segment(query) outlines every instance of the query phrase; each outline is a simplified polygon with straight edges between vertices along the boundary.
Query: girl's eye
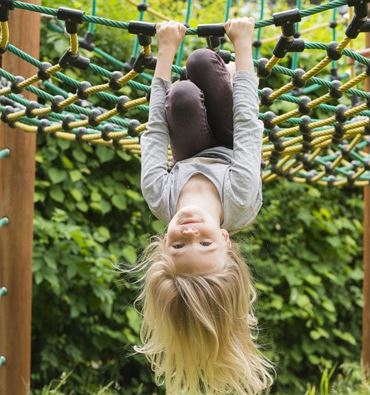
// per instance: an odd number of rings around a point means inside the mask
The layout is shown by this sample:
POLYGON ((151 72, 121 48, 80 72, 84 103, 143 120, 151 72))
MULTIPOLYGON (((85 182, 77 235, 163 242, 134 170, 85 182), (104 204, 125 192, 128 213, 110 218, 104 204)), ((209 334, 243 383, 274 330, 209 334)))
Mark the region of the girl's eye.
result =
POLYGON ((176 249, 182 248, 184 245, 182 244, 173 244, 172 247, 176 249))
POLYGON ((199 243, 203 246, 208 246, 212 244, 212 242, 201 242, 199 243))

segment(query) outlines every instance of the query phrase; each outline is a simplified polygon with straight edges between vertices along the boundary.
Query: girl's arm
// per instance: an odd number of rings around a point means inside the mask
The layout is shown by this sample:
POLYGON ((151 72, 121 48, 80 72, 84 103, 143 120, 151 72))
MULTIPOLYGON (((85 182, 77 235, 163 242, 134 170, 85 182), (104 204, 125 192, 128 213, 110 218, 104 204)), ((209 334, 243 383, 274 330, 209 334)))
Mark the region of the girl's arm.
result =
POLYGON ((259 109, 258 88, 258 79, 254 72, 252 54, 252 41, 254 26, 254 22, 253 18, 242 18, 240 19, 228 21, 225 25, 226 32, 233 44, 235 52, 236 72, 234 79, 233 104, 234 130, 234 146, 233 150, 234 158, 234 163, 231 169, 230 178, 231 187, 234 191, 235 195, 239 197, 239 204, 248 209, 255 217, 262 203, 261 180, 261 157, 263 130, 263 124, 258 118, 259 109))
POLYGON ((154 213, 161 218, 159 211, 164 183, 168 174, 167 169, 168 150, 169 140, 169 133, 164 111, 166 92, 169 88, 171 84, 171 68, 178 46, 181 42, 187 29, 179 23, 175 22, 166 22, 168 23, 157 24, 158 57, 154 77, 152 81, 148 125, 147 131, 141 136, 141 149, 142 153, 141 168, 141 185, 143 196, 154 213))

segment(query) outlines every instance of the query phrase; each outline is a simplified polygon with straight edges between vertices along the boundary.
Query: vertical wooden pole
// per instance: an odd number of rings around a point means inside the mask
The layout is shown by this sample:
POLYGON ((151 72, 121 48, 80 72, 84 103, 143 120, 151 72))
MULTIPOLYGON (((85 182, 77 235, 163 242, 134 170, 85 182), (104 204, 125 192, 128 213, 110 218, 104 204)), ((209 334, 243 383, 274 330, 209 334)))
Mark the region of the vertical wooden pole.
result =
MULTIPOLYGON (((364 260, 364 280, 363 295, 364 299, 363 318, 363 329, 362 350, 364 371, 367 377, 370 378, 370 187, 368 186, 364 188, 364 236, 363 240, 364 260)), ((370 33, 365 33, 365 48, 370 48, 370 33)), ((365 87, 366 91, 370 92, 370 78, 368 77, 365 83, 365 87)))
MULTIPOLYGON (((0 367, 0 394, 9 395, 25 395, 29 393, 30 385, 31 325, 32 271, 32 237, 33 203, 35 168, 35 135, 8 128, 6 125, 0 124, 0 149, 9 148, 10 152, 10 157, 0 159, 0 217, 8 216, 9 222, 5 227, 0 228, 0 287, 5 286, 8 290, 7 295, 0 298, 0 354, 6 358, 6 364, 0 367)), ((16 9, 10 12, 9 24, 10 32, 10 42, 21 49, 35 57, 39 57, 40 17, 38 13, 16 9)), ((28 77, 37 72, 34 67, 17 57, 7 52, 2 57, 2 67, 13 74, 28 77)), ((32 0, 32 3, 40 3, 40 0, 32 0)), ((30 98, 30 94, 24 93, 26 97, 30 98)))

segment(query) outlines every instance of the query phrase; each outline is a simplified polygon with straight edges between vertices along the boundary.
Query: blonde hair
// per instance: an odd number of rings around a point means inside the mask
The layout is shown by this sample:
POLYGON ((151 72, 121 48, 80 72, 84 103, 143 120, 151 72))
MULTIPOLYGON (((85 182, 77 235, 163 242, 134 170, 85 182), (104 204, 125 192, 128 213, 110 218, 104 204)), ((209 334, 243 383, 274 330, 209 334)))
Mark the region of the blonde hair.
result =
POLYGON ((173 261, 166 251, 164 240, 156 236, 145 251, 138 265, 123 272, 136 274, 144 271, 144 275, 137 281, 141 284, 141 291, 134 304, 141 302, 143 316, 140 337, 143 345, 134 347, 135 352, 144 354, 151 364, 157 386, 165 384, 167 395, 196 395, 204 393, 208 395, 223 395, 228 394, 239 395, 260 393, 272 385, 273 379, 269 371, 273 369, 272 364, 263 357, 256 344, 253 332, 257 327, 257 321, 253 313, 252 306, 257 297, 249 270, 240 254, 238 246, 234 243, 228 252, 228 258, 223 268, 208 274, 179 274, 173 261))

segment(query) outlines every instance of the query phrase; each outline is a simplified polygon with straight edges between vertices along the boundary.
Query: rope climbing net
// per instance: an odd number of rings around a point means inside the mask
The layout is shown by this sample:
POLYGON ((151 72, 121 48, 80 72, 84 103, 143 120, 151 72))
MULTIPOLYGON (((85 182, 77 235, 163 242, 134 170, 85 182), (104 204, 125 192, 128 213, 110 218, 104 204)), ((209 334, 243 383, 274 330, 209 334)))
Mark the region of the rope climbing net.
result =
MULTIPOLYGON (((370 131, 369 118, 370 94, 359 88, 370 74, 370 60, 349 48, 351 42, 361 37, 361 32, 370 32, 370 23, 367 17, 367 4, 370 0, 336 0, 304 10, 297 0, 297 8, 273 14, 272 19, 265 19, 262 0, 260 21, 256 22, 257 38, 254 44, 254 61, 257 72, 265 87, 259 90, 262 110, 259 115, 265 126, 263 145, 263 181, 268 182, 278 178, 285 178, 298 183, 339 186, 364 186, 370 184, 370 131), (333 17, 327 29, 332 29, 333 41, 329 43, 307 42, 299 36, 311 29, 299 31, 299 23, 303 18, 332 9, 333 17), (298 68, 298 53, 307 50, 325 51, 321 59, 313 68, 298 68), (342 57, 355 61, 360 73, 349 77, 338 75, 336 64, 342 57), (259 57, 261 44, 277 40, 270 59, 259 57), (277 38, 261 39, 262 29, 272 25, 276 26, 280 34, 277 38), (284 113, 274 113, 271 108, 276 102, 288 102, 295 107, 284 113), (272 89, 277 74, 289 77, 290 81, 276 89, 272 89), (348 22, 345 18, 337 19, 338 10, 349 7, 353 15, 348 22), (346 23, 344 36, 339 42, 335 41, 337 24, 346 23), (291 69, 278 64, 290 52, 292 57, 291 69), (330 78, 319 77, 331 63, 330 78), (326 93, 314 98, 309 97, 319 89, 324 89, 326 93), (318 113, 326 116, 313 117, 318 113)), ((151 50, 151 40, 155 33, 155 24, 143 21, 145 11, 161 19, 168 19, 164 15, 148 7, 146 0, 141 4, 128 0, 139 9, 138 21, 121 22, 95 16, 96 4, 93 0, 92 15, 86 15, 83 11, 66 8, 53 9, 13 0, 0 0, 0 54, 8 51, 38 68, 37 74, 30 76, 15 76, 1 68, 0 103, 1 121, 25 132, 51 134, 62 139, 107 146, 140 155, 140 135, 146 131, 147 124, 130 118, 130 111, 134 108, 147 113, 150 96, 150 83, 156 62, 151 50), (41 62, 10 43, 8 23, 17 8, 50 16, 57 22, 47 24, 55 31, 64 32, 63 22, 69 37, 69 47, 56 64, 41 62), (94 45, 94 24, 126 30, 137 37, 130 61, 122 62, 94 45), (87 70, 99 76, 102 82, 94 85, 87 81, 77 81, 64 73, 69 68, 87 70), (99 54, 120 70, 112 72, 94 63, 79 53, 80 47, 99 54), (126 85, 142 97, 131 100, 120 92, 126 85), (28 101, 21 93, 26 90, 35 94, 40 101, 28 101), (79 26, 87 21, 90 25, 84 37, 78 35, 79 26), (135 81, 139 74, 146 83, 135 81), (90 101, 93 96, 95 105, 90 101)), ((206 38, 208 47, 218 52, 226 63, 234 60, 233 54, 223 49, 224 25, 220 23, 187 28, 187 34, 206 38)), ((172 69, 175 78, 184 78, 185 70, 181 65, 183 54, 183 43, 172 69)), ((192 0, 188 0, 185 21, 189 22, 192 0)), ((231 0, 226 1, 225 21, 229 18, 231 0)), ((0 158, 10 155, 5 146, 0 148, 0 158)))

